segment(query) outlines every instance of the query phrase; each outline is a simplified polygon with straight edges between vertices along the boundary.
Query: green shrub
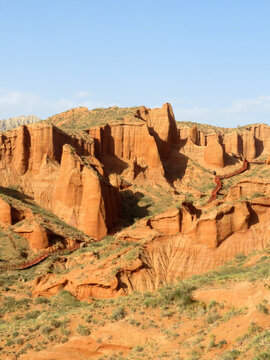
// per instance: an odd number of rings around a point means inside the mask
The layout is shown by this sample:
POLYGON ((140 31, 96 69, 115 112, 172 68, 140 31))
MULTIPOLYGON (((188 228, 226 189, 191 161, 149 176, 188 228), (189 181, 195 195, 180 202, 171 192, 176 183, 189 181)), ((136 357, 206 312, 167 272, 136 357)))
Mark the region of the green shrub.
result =
POLYGON ((238 358, 238 357, 241 353, 240 351, 236 350, 232 350, 230 351, 229 351, 223 354, 221 358, 223 360, 234 360, 238 358))
POLYGON ((135 346, 134 349, 135 352, 142 352, 144 349, 144 347, 142 346, 135 346))
POLYGON ((24 339, 22 338, 18 338, 16 341, 17 344, 19 345, 23 345, 24 343, 24 339))
POLYGON ((49 303, 49 299, 45 297, 39 297, 35 299, 35 304, 44 304, 49 303))
POLYGON ((265 314, 269 314, 269 310, 268 309, 265 305, 267 304, 267 301, 266 300, 264 301, 263 302, 256 305, 256 309, 259 310, 257 311, 265 314))
POLYGON ((41 333, 45 335, 46 335, 50 334, 53 330, 54 329, 50 326, 43 326, 41 329, 41 333))
POLYGON ((161 302, 164 304, 169 304, 173 303, 177 304, 181 306, 187 306, 192 304, 195 302, 192 298, 192 291, 196 288, 184 282, 180 282, 179 284, 173 287, 165 287, 161 289, 160 288, 161 302))
POLYGON ((117 321, 126 317, 127 314, 123 306, 120 307, 115 309, 112 314, 111 317, 112 320, 117 321))
POLYGON ((270 360, 270 354, 269 352, 265 353, 267 352, 262 352, 258 354, 258 355, 253 358, 253 360, 270 360))
POLYGON ((215 339, 216 341, 216 336, 212 334, 210 334, 209 341, 209 348, 212 348, 216 346, 215 339))
POLYGON ((244 262, 247 258, 248 257, 241 253, 239 254, 237 254, 234 259, 234 260, 236 263, 240 263, 244 262))
POLYGON ((34 310, 34 311, 29 312, 25 314, 25 319, 29 320, 30 319, 37 319, 37 317, 42 313, 38 310, 34 310))
POLYGON ((227 341, 224 339, 222 339, 222 340, 218 342, 217 347, 222 347, 222 346, 227 344, 227 341))
POLYGON ((78 328, 76 330, 77 333, 82 336, 86 336, 90 335, 91 332, 89 328, 80 324, 79 324, 78 328))
POLYGON ((212 324, 221 318, 221 317, 218 313, 214 312, 214 313, 209 314, 206 319, 206 321, 208 324, 212 324))
POLYGON ((51 320, 51 325, 53 328, 57 328, 61 326, 62 325, 61 321, 54 319, 51 320))

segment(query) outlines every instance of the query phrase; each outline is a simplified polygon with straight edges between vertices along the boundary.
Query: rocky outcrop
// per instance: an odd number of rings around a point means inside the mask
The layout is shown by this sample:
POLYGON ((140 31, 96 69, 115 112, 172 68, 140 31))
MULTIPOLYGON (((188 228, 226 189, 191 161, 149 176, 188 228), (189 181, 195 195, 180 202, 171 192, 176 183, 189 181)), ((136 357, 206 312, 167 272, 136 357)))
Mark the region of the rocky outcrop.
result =
MULTIPOLYGON (((155 236, 145 244, 144 250, 140 257, 145 265, 140 271, 134 272, 122 282, 127 283, 131 283, 133 288, 139 291, 153 290, 165 283, 169 283, 177 280, 207 271, 223 264, 234 257, 238 253, 247 254, 255 250, 260 250, 266 248, 270 240, 269 222, 270 208, 270 201, 268 197, 268 202, 262 202, 255 206, 255 203, 250 205, 243 203, 231 208, 225 206, 218 211, 198 219, 192 218, 191 214, 184 216, 182 222, 186 223, 186 230, 189 223, 189 230, 183 231, 178 235, 169 236, 164 233, 155 236)), ((137 229, 137 234, 144 231, 137 229)))
MULTIPOLYGON (((263 124, 259 124, 247 126, 245 128, 233 129, 227 129, 223 132, 221 128, 203 129, 198 130, 197 126, 189 127, 181 126, 181 123, 178 123, 179 138, 185 148, 188 144, 188 139, 191 139, 194 144, 203 147, 209 143, 209 137, 212 137, 210 131, 216 135, 212 135, 223 148, 224 156, 227 154, 233 156, 238 156, 242 155, 250 161, 263 154, 268 156, 270 144, 269 142, 270 134, 270 126, 263 124)), ((226 164, 232 162, 227 159, 226 164)))
POLYGON ((0 198, 0 226, 5 227, 7 227, 11 225, 12 224, 11 207, 9 204, 0 198))
POLYGON ((69 224, 78 228, 94 238, 99 239, 107 235, 108 229, 110 229, 117 220, 118 209, 117 192, 110 185, 105 183, 91 167, 87 167, 69 145, 64 145, 59 175, 56 182, 52 196, 53 202, 52 210, 61 218, 69 224))
POLYGON ((204 151, 204 160, 207 166, 210 167, 215 167, 213 168, 219 167, 223 168, 224 166, 224 156, 223 149, 218 140, 217 136, 213 135, 214 136, 209 136, 207 140, 207 145, 204 151))
POLYGON ((243 154, 245 158, 249 161, 250 161, 256 158, 256 151, 255 138, 253 133, 251 132, 244 132, 243 137, 242 135, 243 143, 243 154))
POLYGON ((22 126, 15 130, 0 135, 0 185, 5 186, 12 184, 20 187, 23 192, 34 198, 37 203, 53 211, 69 223, 77 226, 88 234, 98 238, 107 234, 115 222, 119 209, 118 195, 111 186, 103 184, 101 166, 97 159, 93 158, 90 153, 95 151, 92 139, 87 135, 83 138, 68 135, 55 127, 47 124, 43 125, 38 124, 31 126, 22 126), (69 153, 62 156, 65 143, 71 146, 69 153), (85 157, 85 164, 80 160, 80 156, 85 157), (69 169, 70 174, 66 173, 65 166, 69 169))
POLYGON ((186 202, 180 209, 172 209, 150 219, 140 221, 135 228, 126 229, 118 234, 116 243, 126 241, 143 244, 140 250, 132 258, 128 256, 128 250, 122 250, 116 254, 112 252, 107 258, 98 261, 95 254, 80 255, 66 264, 66 268, 71 270, 67 274, 63 274, 60 278, 52 273, 36 279, 34 296, 50 296, 56 294, 59 290, 64 288, 80 299, 87 300, 94 298, 108 298, 130 293, 134 291, 150 291, 156 289, 160 286, 197 274, 207 271, 223 264, 239 253, 247 254, 255 250, 263 250, 270 242, 270 198, 256 198, 251 202, 241 202, 234 204, 224 204, 217 208, 208 209, 205 213, 186 202), (84 276, 79 277, 76 262, 84 266, 84 276), (113 274, 112 268, 117 269, 113 274), (102 268, 102 272, 97 270, 102 268))
POLYGON ((26 221, 21 225, 14 229, 14 232, 19 234, 28 240, 31 249, 34 250, 41 250, 46 248, 49 246, 49 242, 47 232, 47 230, 34 219, 30 219, 26 221))
POLYGON ((147 122, 148 127, 151 135, 153 135, 157 144, 159 151, 159 153, 162 159, 167 159, 173 144, 178 144, 178 133, 174 116, 172 108, 170 104, 166 102, 161 109, 149 109, 143 106, 137 111, 136 116, 141 119, 147 122))
POLYGON ((54 274, 49 274, 36 278, 35 283, 35 289, 33 293, 34 296, 52 296, 58 293, 61 288, 69 291, 80 300, 86 300, 90 301, 94 298, 112 298, 126 294, 126 290, 120 287, 117 275, 113 269, 117 260, 122 272, 130 274, 134 271, 138 270, 142 265, 142 262, 138 259, 131 262, 125 261, 125 256, 128 250, 126 250, 116 254, 112 254, 106 258, 97 263, 95 256, 92 254, 80 255, 65 265, 69 272, 59 277, 54 274), (78 276, 81 272, 77 265, 81 265, 84 267, 83 276, 78 276))
POLYGON ((94 155, 102 162, 109 173, 121 174, 129 181, 143 181, 160 182, 165 184, 164 177, 164 161, 168 159, 172 148, 179 142, 178 133, 171 105, 167 103, 160 109, 149 109, 143 106, 136 111, 132 119, 120 122, 112 123, 94 128, 91 128, 87 131, 94 140, 95 148, 94 155))
POLYGON ((109 172, 114 172, 121 175, 124 171, 129 180, 134 180, 140 177, 142 180, 155 178, 156 176, 160 177, 164 175, 164 171, 155 140, 149 133, 147 125, 143 122, 139 123, 126 123, 107 125, 96 128, 91 128, 89 131, 90 136, 94 139, 95 147, 94 154, 105 166, 109 172))
POLYGON ((228 154, 235 154, 237 155, 241 153, 241 146, 242 140, 238 132, 236 131, 229 133, 225 134, 224 133, 223 142, 225 148, 225 152, 228 154))
POLYGON ((180 214, 178 209, 170 209, 164 213, 157 215, 154 217, 148 220, 147 225, 151 228, 167 234, 169 235, 173 235, 179 233, 181 229, 181 223, 180 214))
POLYGON ((253 178, 250 179, 246 178, 239 182, 235 185, 231 187, 226 198, 227 201, 236 201, 240 199, 264 196, 270 196, 270 181, 267 179, 259 179, 253 178))
POLYGON ((198 144, 198 135, 197 126, 195 125, 193 125, 193 127, 189 129, 189 133, 188 135, 191 140, 192 140, 194 144, 198 144))

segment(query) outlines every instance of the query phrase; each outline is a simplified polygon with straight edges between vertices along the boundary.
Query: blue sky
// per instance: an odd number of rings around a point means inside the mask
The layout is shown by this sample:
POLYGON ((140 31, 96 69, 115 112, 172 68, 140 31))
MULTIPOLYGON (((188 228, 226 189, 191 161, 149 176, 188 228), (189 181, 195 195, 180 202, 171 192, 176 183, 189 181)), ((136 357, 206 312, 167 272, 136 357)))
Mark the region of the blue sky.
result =
POLYGON ((43 118, 79 105, 91 108, 113 106, 136 106, 159 107, 166 102, 172 103, 177 120, 201 122, 221 126, 234 126, 257 122, 270 123, 270 21, 270 1, 256 0, 143 0, 0 0, 0 119, 18 115, 33 114, 43 118))

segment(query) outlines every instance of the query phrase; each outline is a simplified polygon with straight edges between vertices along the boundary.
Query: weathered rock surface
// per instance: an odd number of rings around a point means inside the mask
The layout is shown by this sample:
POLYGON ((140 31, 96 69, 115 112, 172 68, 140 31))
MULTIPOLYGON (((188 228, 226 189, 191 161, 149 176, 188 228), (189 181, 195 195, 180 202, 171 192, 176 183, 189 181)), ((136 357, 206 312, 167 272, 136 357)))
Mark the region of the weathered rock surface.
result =
POLYGON ((214 135, 215 136, 210 136, 207 141, 207 145, 204 152, 204 159, 207 166, 212 167, 219 167, 223 168, 224 166, 224 155, 222 146, 218 143, 218 138, 214 135))
POLYGON ((50 125, 37 124, 29 127, 23 126, 0 136, 0 185, 5 186, 11 184, 20 186, 21 190, 35 199, 40 205, 52 210, 70 224, 74 224, 87 233, 98 238, 105 236, 117 217, 119 205, 117 194, 110 185, 103 184, 103 180, 95 170, 101 170, 101 164, 90 155, 94 150, 92 141, 89 137, 85 139, 70 136, 50 125), (66 143, 74 148, 74 153, 87 157, 87 167, 78 156, 76 161, 72 156, 71 151, 62 156, 63 148, 66 143), (71 175, 64 171, 67 165, 71 175), (62 158, 65 165, 61 165, 62 158))
POLYGON ((164 176, 164 171, 156 143, 154 137, 150 135, 147 125, 143 122, 133 124, 127 123, 107 125, 96 128, 91 128, 89 131, 90 136, 94 139, 95 145, 95 155, 105 166, 109 172, 116 172, 117 174, 126 173, 126 177, 130 180, 141 179, 141 180, 159 178, 164 176))
POLYGON ((198 135, 197 126, 195 125, 194 124, 192 128, 190 128, 189 133, 188 135, 195 145, 196 144, 198 143, 198 135))
MULTIPOLYGON (((181 209, 173 209, 148 220, 139 222, 137 228, 119 232, 117 239, 121 241, 143 241, 144 245, 139 257, 130 262, 125 254, 127 250, 117 254, 113 254, 106 259, 98 262, 92 257, 92 262, 88 257, 84 269, 85 276, 79 278, 77 267, 60 277, 52 274, 39 278, 36 283, 34 296, 50 296, 58 292, 60 288, 64 288, 80 299, 103 298, 113 297, 130 293, 135 290, 142 291, 153 290, 164 284, 212 269, 223 264, 234 257, 238 253, 247 254, 252 251, 264 249, 270 241, 270 197, 254 199, 251 203, 222 204, 218 209, 214 208, 208 213, 202 214, 200 210, 187 203, 181 209), (111 269, 117 267, 117 273, 113 275, 111 269), (102 274, 97 268, 102 268, 102 274)), ((83 255, 77 259, 78 263, 83 264, 83 255)))
MULTIPOLYGON (((177 129, 171 106, 165 103, 160 110, 141 107, 131 117, 99 126, 91 127, 81 135, 70 135, 47 123, 21 127, 0 135, 0 185, 5 187, 12 184, 43 206, 51 210, 67 223, 80 229, 98 240, 111 232, 117 223, 120 208, 119 192, 131 186, 131 192, 140 187, 155 186, 157 198, 161 187, 174 195, 170 198, 188 196, 190 191, 197 201, 209 190, 201 190, 196 177, 203 183, 205 176, 211 177, 209 170, 216 169, 222 175, 239 166, 239 161, 227 154, 242 154, 249 160, 268 154, 269 132, 267 126, 259 125, 224 134, 199 131, 197 126, 177 129), (229 170, 224 165, 228 158, 231 162, 229 170)), ((135 290, 151 290, 164 283, 208 270, 222 264, 239 252, 246 253, 251 250, 264 248, 269 239, 269 226, 268 181, 248 178, 231 187, 224 204, 216 203, 204 208, 197 208, 189 203, 143 220, 137 223, 138 227, 120 232, 117 238, 122 241, 144 244, 142 252, 132 261, 123 261, 125 254, 109 256, 104 261, 85 264, 85 276, 78 280, 78 269, 69 268, 70 272, 61 276, 48 275, 37 282, 36 295, 44 294, 49 295, 56 293, 64 287, 81 299, 96 297, 112 297, 135 290), (237 202, 246 196, 251 199, 247 202, 237 202), (120 270, 111 275, 117 263, 120 270), (99 274, 101 264, 103 273, 99 274)), ((48 237, 38 223, 29 221, 15 230, 28 239, 32 249, 42 249, 48 246, 48 237)), ((82 116, 85 122, 89 116, 89 109, 80 108, 58 115, 68 129, 68 121, 74 121, 82 116)), ((15 217, 22 219, 8 204, 0 203, 0 221, 2 212, 3 226, 16 223, 15 217)), ((137 210, 141 210, 139 204, 130 204, 137 210)), ((138 202, 135 194, 132 199, 138 202)))
POLYGON ((250 161, 256 158, 256 153, 255 138, 253 133, 251 132, 245 132, 243 135, 243 154, 248 161, 250 161))
POLYGON ((181 229, 181 223, 180 214, 178 209, 171 209, 148 220, 147 225, 151 228, 167 234, 169 235, 173 235, 179 233, 181 229))
MULTIPOLYGON (((269 154, 270 127, 264 124, 257 124, 255 125, 247 126, 243 129, 232 129, 224 133, 220 130, 214 130, 216 135, 212 135, 216 138, 218 143, 222 146, 224 153, 223 155, 227 154, 234 155, 243 155, 250 161, 263 154, 269 154)), ((204 147, 209 143, 209 138, 211 135, 201 130, 194 131, 196 127, 195 125, 191 128, 183 127, 178 122, 178 129, 181 142, 191 139, 194 144, 204 147)))
POLYGON ((26 221, 21 225, 14 229, 14 232, 19 234, 27 239, 29 243, 31 249, 35 250, 39 250, 47 248, 49 246, 49 242, 47 232, 47 230, 34 219, 30 219, 26 221))
POLYGON ((5 227, 9 226, 12 224, 11 207, 9 204, 0 198, 0 226, 5 227))
POLYGON ((267 179, 261 179, 253 178, 249 179, 247 178, 239 182, 235 185, 231 187, 226 198, 227 201, 236 201, 242 198, 250 197, 254 196, 254 193, 257 197, 262 196, 270 196, 270 181, 267 179))
POLYGON ((141 119, 146 121, 149 129, 150 134, 154 136, 158 147, 161 158, 167 159, 171 149, 172 145, 178 143, 178 134, 175 120, 172 108, 170 104, 166 102, 161 109, 149 109, 143 106, 137 111, 137 116, 141 119))
POLYGON ((107 235, 108 228, 111 228, 117 219, 118 208, 117 193, 110 185, 105 183, 91 167, 85 166, 79 156, 75 154, 69 145, 64 145, 63 150, 59 175, 56 181, 52 196, 53 202, 53 211, 61 218, 69 224, 82 230, 87 234, 95 238, 99 239, 107 235))

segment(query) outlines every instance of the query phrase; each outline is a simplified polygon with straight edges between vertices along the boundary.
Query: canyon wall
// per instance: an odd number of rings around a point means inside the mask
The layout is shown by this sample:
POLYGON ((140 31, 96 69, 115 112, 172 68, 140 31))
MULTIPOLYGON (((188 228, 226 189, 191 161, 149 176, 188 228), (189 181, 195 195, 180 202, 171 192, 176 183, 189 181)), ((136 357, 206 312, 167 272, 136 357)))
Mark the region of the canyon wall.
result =
POLYGON ((91 137, 85 139, 68 135, 56 127, 45 124, 37 124, 32 126, 23 126, 9 132, 0 134, 0 185, 6 187, 12 185, 19 190, 32 197, 38 204, 51 210, 69 224, 77 227, 93 237, 98 239, 106 235, 117 221, 117 215, 120 210, 120 203, 117 191, 109 185, 95 169, 103 169, 96 158, 90 157, 95 148, 91 137), (82 161, 83 157, 87 157, 87 164, 82 161))

